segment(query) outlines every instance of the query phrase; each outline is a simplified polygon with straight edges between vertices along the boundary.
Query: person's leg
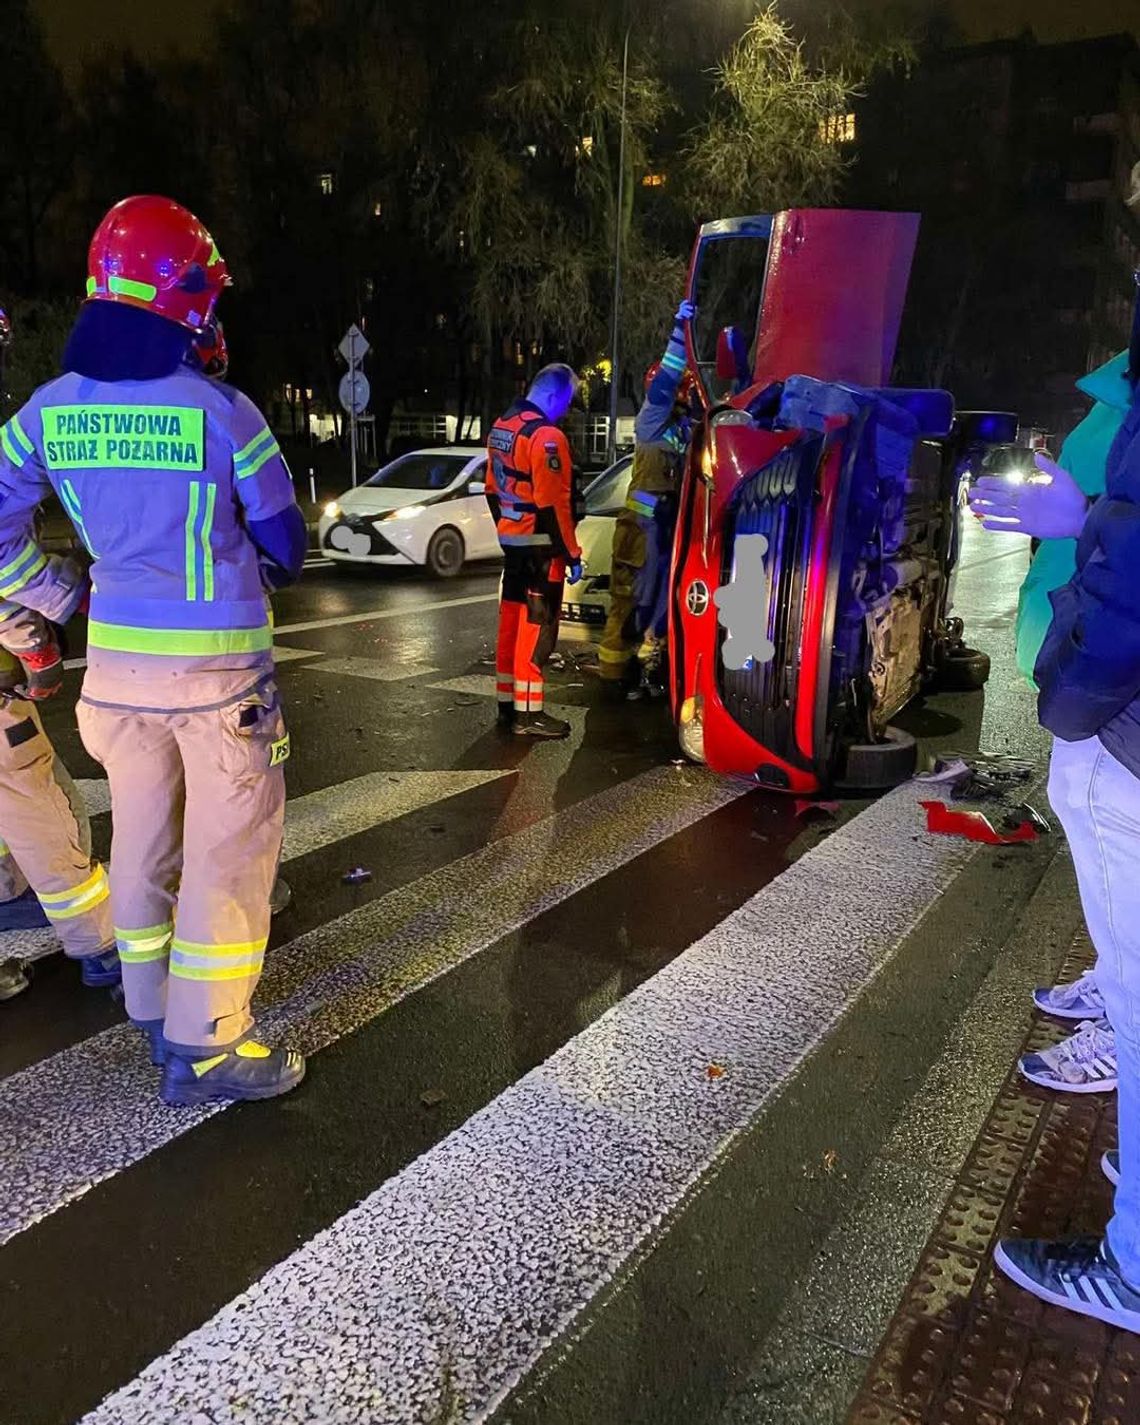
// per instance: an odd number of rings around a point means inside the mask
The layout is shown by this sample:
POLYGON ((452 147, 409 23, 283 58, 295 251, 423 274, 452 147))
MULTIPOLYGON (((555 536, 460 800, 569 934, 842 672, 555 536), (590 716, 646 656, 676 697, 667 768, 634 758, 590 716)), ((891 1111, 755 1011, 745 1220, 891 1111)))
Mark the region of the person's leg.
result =
POLYGON ((1140 783, 1094 739, 1078 744, 1055 743, 1049 795, 1066 831, 1076 867, 1087 925, 1098 955, 1097 979, 1115 1035, 1118 1064, 1118 1114, 1121 1181, 1116 1193, 1115 1214, 1107 1232, 1109 1243, 1125 1278, 1140 1288, 1140 876, 1140 783))
POLYGON ((630 510, 622 510, 616 519, 610 575, 610 597, 609 610, 599 649, 599 669, 602 680, 619 687, 627 680, 638 645, 636 619, 638 579, 645 560, 645 539, 636 516, 630 510))
POLYGON ((563 737, 569 734, 569 723, 547 716, 544 707, 545 682, 544 667, 556 645, 564 574, 563 562, 546 556, 532 557, 527 590, 527 601, 516 644, 515 689, 516 733, 523 736, 563 737))
POLYGON ((304 1076, 304 1061, 298 1054, 265 1048, 248 1038, 253 1022, 251 999, 261 973, 270 927, 270 898, 283 838, 285 795, 284 765, 290 746, 276 686, 272 682, 250 697, 221 711, 183 714, 173 719, 186 777, 185 835, 182 880, 176 912, 165 1027, 168 1058, 162 1093, 167 1103, 188 1104, 220 1098, 266 1098, 289 1090, 304 1076))
POLYGON ((10 853, 31 886, 45 914, 68 956, 84 961, 85 981, 95 986, 118 982, 108 880, 105 869, 90 860, 90 835, 85 811, 80 814, 69 798, 62 771, 33 703, 10 699, 0 705, 0 821, 10 853))
POLYGON ((514 699, 514 658, 519 635, 520 624, 525 611, 525 604, 505 599, 500 603, 496 656, 496 689, 498 722, 508 724, 512 722, 515 710, 514 699))
POLYGON ((157 1042, 166 1007, 169 950, 173 929, 173 913, 181 873, 184 790, 182 762, 175 737, 162 714, 132 713, 94 706, 80 701, 77 711, 80 732, 87 750, 107 771, 112 803, 111 903, 128 1015, 157 1042))
POLYGON ((1094 739, 1080 743, 1054 743, 1049 798, 1063 824, 1073 856, 1089 931, 1098 953, 1097 976, 1115 1034, 1118 1062, 1119 1174, 1114 1213, 1103 1241, 1049 1242, 1005 1240, 996 1247, 995 1262, 1007 1276, 1045 1301, 1140 1333, 1140 880, 1135 873, 1140 860, 1140 783, 1094 739))

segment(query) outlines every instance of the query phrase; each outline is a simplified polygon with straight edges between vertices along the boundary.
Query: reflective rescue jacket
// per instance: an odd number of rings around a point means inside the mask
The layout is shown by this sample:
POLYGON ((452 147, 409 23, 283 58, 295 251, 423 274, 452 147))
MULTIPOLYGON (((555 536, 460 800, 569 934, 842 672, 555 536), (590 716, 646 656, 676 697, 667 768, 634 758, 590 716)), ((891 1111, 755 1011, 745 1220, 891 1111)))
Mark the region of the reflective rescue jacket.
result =
POLYGON ((93 560, 85 700, 95 704, 151 710, 187 710, 223 706, 242 697, 272 672, 272 634, 257 552, 244 523, 273 517, 295 502, 291 478, 273 435, 257 408, 241 392, 186 367, 165 378, 145 381, 100 382, 70 372, 47 384, 0 430, 0 569, 16 566, 17 574, 0 593, 52 616, 52 597, 31 580, 19 585, 20 559, 31 569, 42 559, 26 534, 34 507, 54 489, 93 560))
POLYGON ((522 547, 550 548, 555 556, 576 560, 582 554, 574 531, 572 458, 565 434, 534 404, 523 400, 514 403, 492 428, 488 440, 488 467, 487 496, 497 527, 499 542, 504 549, 522 547))

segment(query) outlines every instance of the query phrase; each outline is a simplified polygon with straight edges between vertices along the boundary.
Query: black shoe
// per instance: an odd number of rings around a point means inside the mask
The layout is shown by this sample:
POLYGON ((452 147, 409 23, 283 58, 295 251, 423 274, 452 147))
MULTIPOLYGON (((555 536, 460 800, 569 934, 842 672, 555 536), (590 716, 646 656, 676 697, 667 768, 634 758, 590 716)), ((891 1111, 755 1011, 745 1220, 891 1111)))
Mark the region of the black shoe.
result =
POLYGON ((8 959, 0 962, 0 1002, 12 999, 24 991, 29 987, 30 981, 27 973, 21 962, 15 959, 8 959))
POLYGON ((516 720, 516 712, 512 702, 499 702, 497 716, 497 727, 504 730, 509 730, 514 727, 516 720))
POLYGON ((552 717, 544 712, 521 714, 516 718, 513 730, 515 736, 524 736, 545 739, 564 739, 570 734, 571 728, 569 723, 552 717))

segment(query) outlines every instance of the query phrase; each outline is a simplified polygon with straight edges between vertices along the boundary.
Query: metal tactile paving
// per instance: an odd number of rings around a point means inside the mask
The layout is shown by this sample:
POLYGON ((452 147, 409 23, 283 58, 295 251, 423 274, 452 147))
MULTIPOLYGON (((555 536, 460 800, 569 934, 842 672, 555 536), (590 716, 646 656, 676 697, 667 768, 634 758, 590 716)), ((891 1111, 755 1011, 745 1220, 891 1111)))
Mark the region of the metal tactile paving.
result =
MULTIPOLYGON (((848 1425, 1140 1425, 1140 1337, 1112 1331, 1097 1322, 1046 1306, 996 1273, 990 1257, 994 1241, 1002 1235, 1049 1237, 1101 1231, 1111 1212, 1112 1191, 1100 1168, 1101 1155, 1117 1141, 1115 1095, 1055 1095, 1024 1082, 1014 1070, 997 1100, 958 1179, 848 1417, 848 1425)), ((1076 1027, 1038 1017, 1021 1052, 1048 1047, 1076 1027)), ((1091 965, 1092 949, 1083 935, 1075 943, 1059 980, 1073 979, 1091 965)))

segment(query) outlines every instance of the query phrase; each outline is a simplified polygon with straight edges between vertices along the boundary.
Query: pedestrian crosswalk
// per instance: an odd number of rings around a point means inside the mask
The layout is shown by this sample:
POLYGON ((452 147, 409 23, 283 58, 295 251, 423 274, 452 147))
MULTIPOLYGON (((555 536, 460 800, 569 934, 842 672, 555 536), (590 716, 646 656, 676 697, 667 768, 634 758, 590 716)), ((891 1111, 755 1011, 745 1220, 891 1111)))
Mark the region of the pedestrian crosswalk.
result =
MULTIPOLYGON (((75 1024, 42 1057, 16 1055, 0 1086, 0 1425, 412 1425, 507 1418, 514 1393, 573 1339, 585 1312, 612 1290, 855 1001, 871 987, 908 933, 977 852, 965 843, 924 837, 914 795, 905 789, 860 812, 804 854, 804 830, 788 803, 642 749, 643 726, 623 712, 601 752, 585 732, 593 712, 562 682, 573 733, 565 742, 525 750, 491 733, 493 683, 480 671, 433 675, 434 649, 416 664, 425 703, 365 750, 338 779, 332 757, 288 804, 283 860, 296 894, 286 939, 272 948, 256 1004, 263 1036, 316 1056, 306 1085, 276 1105, 164 1109, 141 1035, 124 1023, 75 1024), (443 767, 375 770, 389 749, 427 741, 443 767), (360 862, 374 879, 344 888, 341 874, 360 862)), ((377 698, 398 697, 378 660, 311 650, 330 679, 339 673, 377 698)), ((0 1008, 0 1035, 20 1033, 41 989, 0 1008)), ((78 783, 106 843, 107 784, 91 778, 78 783)), ((330 629, 344 620, 310 619, 277 633, 330 629)), ((322 723, 337 727, 337 695, 318 704, 322 723)), ((307 654, 286 675, 314 688, 307 654)), ((0 957, 31 942, 0 936, 0 957)))
POLYGON ((86 1416, 87 1425, 159 1425, 187 1419, 207 1400, 211 1422, 302 1422, 485 1420, 619 1272, 856 996, 873 981, 917 916, 977 852, 963 843, 925 841, 903 869, 881 852, 912 843, 920 815, 912 792, 887 799, 811 853, 484 1109, 284 1260, 86 1416), (841 900, 843 912, 822 922, 820 910, 841 900), (821 931, 806 947, 799 928, 808 923, 821 931), (463 1402, 462 1413, 446 1414, 451 1400, 463 1402))
MULTIPOLYGON (((668 967, 628 995, 611 983, 585 1028, 547 1060, 302 1245, 181 1340, 168 1340, 137 1379, 102 1380, 83 1408, 93 1425, 384 1421, 416 1423, 446 1406, 448 1380, 468 1404, 462 1419, 484 1419, 612 1276, 875 972, 907 925, 971 853, 952 843, 926 842, 910 856, 900 889, 898 863, 882 856, 883 839, 911 840, 916 808, 903 795, 866 812, 731 914, 711 913, 709 931, 668 967), (841 896, 846 909, 806 953, 788 927, 808 923, 841 896)), ((633 776, 383 893, 276 948, 258 998, 265 1037, 315 1053, 384 1020, 395 1007, 568 902, 585 909, 612 876, 660 847, 700 835, 752 790, 690 767, 664 766, 633 776)), ((118 1189, 134 1166, 162 1154, 227 1110, 218 1105, 174 1112, 161 1106, 141 1035, 117 1024, 0 1080, 0 1143, 19 1146, 0 1157, 0 1244, 35 1236, 47 1220, 118 1189)), ((508 769, 482 771, 374 772, 297 797, 288 807, 285 859, 298 860, 514 776, 508 769)), ((102 810, 105 789, 87 782, 83 792, 102 810)), ((33 1410, 20 1425, 64 1416, 33 1410)))

